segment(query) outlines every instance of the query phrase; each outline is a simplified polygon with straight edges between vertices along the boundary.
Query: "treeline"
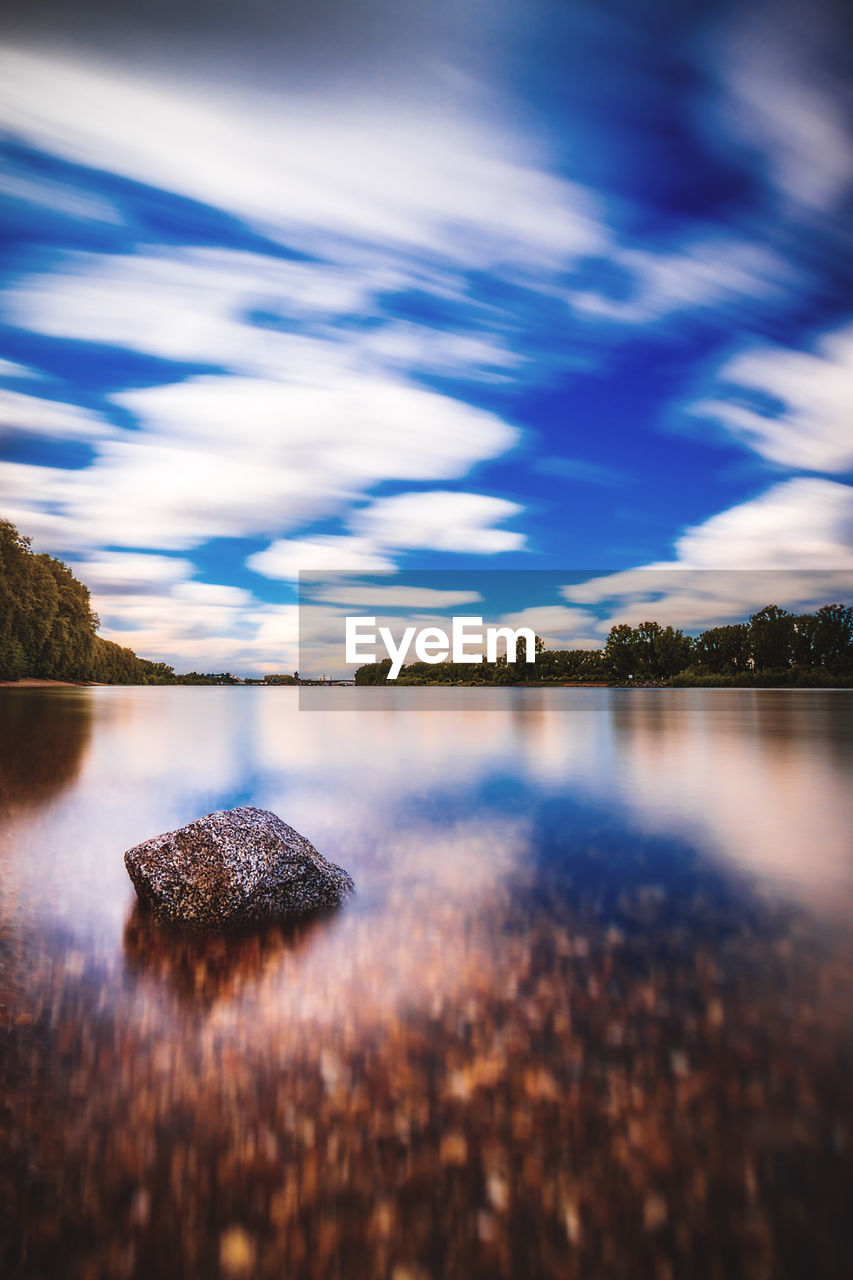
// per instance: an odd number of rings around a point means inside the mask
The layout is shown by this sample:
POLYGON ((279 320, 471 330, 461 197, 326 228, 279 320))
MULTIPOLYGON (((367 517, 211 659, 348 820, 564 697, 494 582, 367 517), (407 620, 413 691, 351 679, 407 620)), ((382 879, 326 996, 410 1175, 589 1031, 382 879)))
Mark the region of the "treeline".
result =
POLYGON ((172 683, 178 683, 188 685, 237 685, 245 683, 230 673, 200 673, 193 671, 177 676, 173 676, 172 683))
MULTIPOLYGON (((506 685, 549 682, 608 683, 610 678, 602 651, 574 650, 569 651, 545 650, 541 638, 536 637, 536 663, 508 662, 506 656, 501 655, 494 664, 483 660, 475 664, 445 661, 435 664, 416 662, 402 666, 394 685, 450 684, 483 685, 506 685)), ((355 670, 355 685, 381 685, 386 683, 392 660, 388 658, 374 664, 365 665, 355 670)))
MULTIPOLYGON (((771 604, 752 615, 747 622, 712 628, 695 637, 651 620, 632 628, 626 624, 612 627, 602 650, 546 650, 538 638, 536 663, 510 662, 503 656, 492 664, 414 663, 402 667, 396 685, 451 684, 641 684, 754 686, 771 684, 844 685, 853 681, 853 609, 836 603, 826 605, 812 614, 795 614, 771 604)), ((388 660, 363 666, 355 672, 356 685, 384 685, 392 662, 388 660)))
MULTIPOLYGON (((494 664, 412 663, 402 668, 396 684, 670 684, 674 685, 849 684, 853 681, 853 609, 834 602, 810 614, 796 614, 768 604, 743 623, 711 628, 694 638, 653 621, 613 627, 602 650, 546 650, 538 638, 536 663, 510 662, 502 655, 494 664)), ((118 684, 239 684, 231 673, 175 673, 171 666, 138 657, 132 650, 97 636, 98 618, 91 608, 88 588, 76 579, 64 563, 46 554, 37 554, 9 521, 0 519, 0 680, 31 678, 118 684)), ((391 663, 387 660, 359 667, 354 677, 357 685, 385 684, 391 663)), ((264 684, 299 683, 296 674, 266 676, 264 684)))
POLYGON ((10 522, 0 519, 0 681, 27 678, 131 684, 163 684, 176 680, 172 667, 140 658, 131 650, 97 636, 98 618, 91 608, 88 588, 77 580, 65 564, 49 555, 32 553, 29 539, 22 537, 10 522))
POLYGON ((711 628, 693 639, 649 621, 637 627, 618 626, 611 629, 603 654, 615 680, 668 681, 674 684, 803 684, 843 682, 853 677, 853 609, 837 603, 825 605, 813 614, 796 614, 771 604, 751 615, 747 622, 711 628))

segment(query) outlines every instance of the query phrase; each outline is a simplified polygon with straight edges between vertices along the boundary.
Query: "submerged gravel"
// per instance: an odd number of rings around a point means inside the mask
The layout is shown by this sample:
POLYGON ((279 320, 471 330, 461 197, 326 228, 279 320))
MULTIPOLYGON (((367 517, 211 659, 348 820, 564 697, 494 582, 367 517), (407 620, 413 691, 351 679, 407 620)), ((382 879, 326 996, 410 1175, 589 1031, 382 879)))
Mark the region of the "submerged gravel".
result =
POLYGON ((286 929, 212 935, 164 930, 137 910, 127 922, 123 971, 106 970, 51 941, 5 934, 0 1026, 0 1272, 14 1277, 286 1277, 304 1280, 552 1280, 607 1278, 726 1280, 850 1276, 849 1188, 853 1182, 853 941, 845 930, 818 937, 807 914, 745 896, 737 908, 713 876, 670 887, 645 880, 640 847, 616 866, 603 864, 594 849, 572 861, 586 879, 530 875, 494 895, 487 910, 472 912, 461 897, 446 902, 438 928, 413 902, 400 901, 395 958, 417 957, 418 1001, 386 1001, 388 935, 365 908, 286 929), (330 955, 346 956, 359 981, 327 970, 330 955), (314 994, 315 1015, 296 1017, 296 999, 314 994), (351 994, 342 1006, 333 997, 341 986, 351 994))

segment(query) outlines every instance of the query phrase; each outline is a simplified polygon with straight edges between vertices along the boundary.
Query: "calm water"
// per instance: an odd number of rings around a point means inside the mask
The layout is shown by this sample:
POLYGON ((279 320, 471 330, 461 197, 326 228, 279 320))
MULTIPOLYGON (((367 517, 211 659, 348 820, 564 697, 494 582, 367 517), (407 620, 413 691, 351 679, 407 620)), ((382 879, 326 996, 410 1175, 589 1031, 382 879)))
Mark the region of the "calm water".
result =
POLYGON ((0 689, 0 1221, 4 1275, 383 1277, 717 1276, 850 1275, 849 1192, 853 1170, 853 1004, 852 693, 807 691, 481 690, 454 705, 443 690, 321 691, 328 710, 302 712, 291 689, 0 689), (273 809, 355 877, 359 896, 340 913, 293 930, 200 940, 165 934, 138 914, 121 855, 128 846, 215 809, 244 803, 273 809))

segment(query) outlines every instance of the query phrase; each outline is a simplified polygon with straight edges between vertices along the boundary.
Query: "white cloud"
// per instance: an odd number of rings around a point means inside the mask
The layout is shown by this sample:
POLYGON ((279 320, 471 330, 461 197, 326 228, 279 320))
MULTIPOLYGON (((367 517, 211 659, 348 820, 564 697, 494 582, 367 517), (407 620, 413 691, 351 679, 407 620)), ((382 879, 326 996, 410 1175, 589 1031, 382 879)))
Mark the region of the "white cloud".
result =
POLYGON ((167 386, 122 393, 114 399, 137 416, 145 430, 145 437, 196 451, 253 457, 278 470, 281 479, 292 477, 282 488, 282 501, 307 481, 322 493, 351 493, 364 485, 387 479, 441 479, 462 475, 475 463, 500 454, 516 443, 519 432, 491 413, 401 381, 329 372, 327 380, 284 383, 258 379, 205 377, 167 386))
MULTIPOLYGON (((167 359, 222 364, 229 372, 115 395, 116 407, 135 416, 140 429, 128 432, 79 407, 20 395, 10 399, 18 427, 93 441, 95 461, 83 470, 0 464, 0 489, 5 513, 42 546, 87 557, 76 564, 82 579, 91 583, 106 636, 179 666, 287 669, 296 663, 294 617, 235 589, 190 581, 194 568, 187 559, 96 550, 104 545, 186 551, 216 536, 274 535, 273 545, 252 558, 250 567, 274 577, 289 577, 299 568, 387 570, 395 566, 391 549, 358 533, 285 540, 280 535, 323 517, 346 515, 378 482, 451 480, 515 445, 519 432, 496 416, 406 381, 404 371, 451 372, 474 378, 497 376, 519 360, 491 334, 457 335, 397 321, 350 328, 340 320, 369 311, 376 292, 422 284, 423 266, 376 265, 382 256, 348 247, 339 263, 294 263, 256 254, 196 249, 149 251, 136 256, 71 254, 55 273, 27 277, 6 294, 4 315, 12 322, 55 337, 116 344, 167 359), (248 322, 252 312, 266 313, 269 328, 248 322), (311 335, 286 331, 289 321, 310 327, 311 335)), ((483 511, 476 513, 469 532, 486 550, 519 537, 485 528, 483 511)), ((427 287, 459 299, 459 279, 431 267, 427 287)), ((488 517, 502 518, 507 512, 488 506, 488 517)))
POLYGON ((717 110, 725 131, 762 155, 769 176, 789 207, 811 214, 831 213, 853 185, 853 144, 849 128, 850 82, 834 68, 836 50, 827 45, 827 36, 845 40, 823 5, 805 6, 775 2, 737 11, 721 45, 722 91, 717 110))
MULTIPOLYGON (((55 337, 120 345, 170 360, 202 362, 248 372, 276 373, 279 378, 290 370, 323 364, 324 343, 248 323, 251 312, 264 312, 273 320, 314 320, 364 311, 371 293, 400 283, 401 272, 375 265, 336 266, 328 263, 284 261, 274 256, 220 249, 182 248, 169 250, 148 250, 132 255, 71 254, 52 272, 27 276, 3 294, 3 313, 15 324, 55 337)), ((324 357, 342 363, 348 358, 339 345, 324 357)))
POLYGON ((434 490, 429 492, 409 493, 375 500, 369 507, 354 512, 351 521, 353 530, 383 546, 404 549, 428 549, 461 553, 492 554, 523 549, 524 534, 492 527, 522 512, 519 505, 504 499, 478 494, 434 490))
POLYGON ((399 550, 424 549, 488 555, 523 548, 524 535, 493 527, 523 510, 518 504, 480 494, 434 490, 378 499, 368 506, 352 511, 348 519, 350 535, 321 535, 306 538, 282 539, 248 558, 248 567, 269 577, 295 580, 301 571, 322 573, 391 571, 395 566, 394 553, 399 550))
POLYGON ((394 561, 367 539, 347 536, 324 535, 311 538, 279 539, 263 550, 250 556, 246 563, 249 568, 269 578, 296 580, 300 572, 343 572, 347 571, 382 572, 394 569, 394 561))
POLYGON ((610 263, 622 268, 631 284, 629 296, 619 299, 591 289, 569 291, 565 297, 573 309, 594 319, 629 325, 648 324, 680 313, 739 304, 776 295, 794 279, 794 271, 773 252, 759 245, 729 237, 698 240, 673 253, 614 247, 608 255, 610 263))
POLYGON ((502 370, 514 370, 524 364, 524 357, 510 350, 495 336, 475 333, 469 334, 437 330, 426 326, 400 322, 384 324, 352 339, 353 346, 361 359, 378 361, 391 368, 443 373, 462 373, 464 377, 493 381, 506 379, 512 376, 502 370))
MULTIPOLYGON (((449 100, 438 129, 434 112, 400 103, 393 115, 358 101, 259 92, 132 70, 122 73, 72 55, 8 50, 0 55, 0 112, 9 131, 34 148, 202 201, 236 216, 261 233, 317 256, 307 263, 217 249, 150 249, 133 256, 72 254, 54 272, 23 278, 7 295, 4 314, 12 323, 54 337, 115 344, 169 360, 211 363, 225 373, 116 395, 116 406, 136 416, 141 429, 127 433, 79 407, 20 396, 14 406, 24 429, 92 441, 96 461, 81 471, 11 465, 0 467, 3 509, 42 545, 85 554, 117 627, 141 652, 184 656, 193 666, 260 654, 273 663, 293 618, 232 589, 192 581, 185 562, 149 555, 146 564, 95 550, 103 545, 186 551, 216 536, 271 538, 250 566, 272 577, 289 577, 299 568, 382 570, 393 567, 396 551, 425 549, 490 555, 522 548, 523 534, 497 527, 522 510, 504 499, 438 490, 374 499, 370 492, 381 482, 449 482, 513 447, 519 433, 500 418, 413 384, 407 377, 439 372, 482 380, 509 377, 525 365, 511 342, 512 314, 482 306, 483 333, 452 334, 382 316, 380 295, 411 287, 467 302, 465 272, 478 268, 554 293, 560 273, 585 255, 611 256, 634 285, 626 303, 575 291, 572 305, 593 315, 628 324, 774 292, 789 280, 775 255, 747 243, 705 240, 665 255, 616 247, 589 193, 548 173, 542 156, 494 114, 487 124, 449 100), (314 521, 338 517, 346 534, 299 537, 314 521), (139 574, 123 602, 115 590, 139 574), (248 321, 259 311, 269 319, 262 327, 248 321)), ((840 509, 832 496, 792 490, 724 513, 682 537, 677 560, 785 555, 795 545, 811 564, 838 549, 840 509)), ((826 371, 788 366, 786 435, 776 420, 730 417, 729 425, 769 458, 798 466, 839 469, 846 453, 833 400, 847 394, 843 370, 824 400, 800 387, 826 371)), ((782 182, 814 206, 836 196, 847 183, 847 155, 821 104, 801 97, 798 109, 806 122, 819 114, 825 123, 777 126, 762 105, 753 122, 782 182), (809 159, 818 175, 810 187, 798 168, 809 159), (807 155, 816 140, 825 143, 825 156, 807 155)), ((763 356, 740 366, 741 385, 760 387, 776 373, 763 356)), ((65 212, 104 217, 81 200, 65 212)), ((840 362, 834 352, 805 360, 840 362)))
POLYGON ((52 180, 41 175, 37 178, 30 176, 9 172, 0 176, 0 197, 48 208, 52 213, 87 221, 96 221, 112 224, 119 224, 121 220, 118 210, 106 200, 77 190, 68 184, 52 180))
POLYGON ((754 499, 716 515, 684 533, 676 542, 674 561, 635 568, 564 587, 560 593, 573 604, 606 604, 610 614, 600 625, 603 633, 618 622, 636 625, 647 618, 692 630, 743 619, 748 613, 769 603, 809 608, 853 596, 853 487, 822 479, 798 478, 778 485, 754 499))
MULTIPOLYGON (((494 415, 406 381, 402 369, 445 370, 481 378, 518 361, 490 335, 456 335, 413 324, 335 328, 344 316, 366 310, 375 291, 400 285, 407 275, 354 254, 346 266, 282 261, 269 256, 220 250, 183 249, 124 256, 72 255, 58 272, 26 278, 6 294, 5 313, 12 321, 56 337, 115 343, 169 359, 223 364, 229 373, 115 394, 115 404, 136 417, 141 430, 125 432, 74 406, 13 396, 19 422, 32 430, 98 440, 94 464, 80 472, 14 467, 0 470, 0 482, 23 525, 50 545, 69 549, 111 545, 186 550, 214 536, 279 535, 275 548, 259 555, 254 567, 289 574, 293 558, 279 536, 317 519, 344 513, 381 480, 451 480, 515 445, 519 432, 494 415), (256 326, 247 320, 252 312, 313 323, 313 336, 256 326)), ((332 552, 339 568, 391 568, 389 556, 350 539, 299 543, 304 567, 316 566, 332 552)))
MULTIPOLYGON (((61 401, 44 399, 0 388, 0 430, 7 429, 57 438, 69 438, 83 441, 104 438, 114 434, 114 428, 98 414, 61 401)), ((22 368, 20 377, 28 372, 22 368)))
POLYGON ((128 552, 101 552, 95 556, 82 561, 71 562, 72 571, 93 590, 149 591, 154 587, 181 582, 191 577, 195 571, 194 565, 188 560, 152 554, 128 552))
POLYGON ((311 585, 310 580, 300 584, 301 590, 309 593, 312 600, 343 605, 355 605, 368 608, 439 609, 480 602, 482 598, 479 592, 467 590, 448 590, 407 585, 379 585, 369 582, 357 584, 347 581, 320 582, 311 585))
MULTIPOLYGON (((211 671, 230 670, 238 672, 296 670, 298 649, 298 621, 296 604, 280 605, 261 603, 243 589, 196 581, 159 579, 153 573, 147 582, 137 581, 135 590, 119 592, 112 581, 93 583, 92 602, 101 619, 100 634, 150 659, 168 662, 178 671, 196 670, 211 671)), ((88 563, 75 566, 88 571, 88 563)), ((155 561, 169 558, 149 557, 155 561)))
MULTIPOLYGON (((0 493, 29 529, 56 547, 71 548, 104 545, 186 550, 213 537, 281 533, 313 519, 343 511, 380 480, 440 480, 463 475, 475 463, 500 454, 515 442, 518 433, 494 415, 432 392, 395 380, 341 375, 324 386, 277 383, 270 380, 210 377, 117 395, 115 400, 138 417, 142 429, 98 441, 93 465, 77 471, 9 464, 0 467, 0 493)), ((86 422, 81 411, 62 405, 79 434, 102 435, 99 421, 86 422)))
POLYGON ((417 247, 488 266, 499 260, 541 263, 601 249, 603 240, 589 194, 544 172, 508 147, 506 131, 482 126, 448 111, 437 129, 434 113, 399 104, 394 112, 354 101, 320 109, 311 99, 255 94, 235 87, 225 96, 217 86, 197 88, 184 81, 107 70, 93 61, 6 48, 0 64, 0 113, 8 128, 32 144, 79 163, 102 168, 210 203, 246 218, 259 230, 308 247, 319 233, 417 247))
POLYGON ((33 372, 29 367, 10 361, 6 359, 0 358, 0 377, 16 379, 22 377, 27 378, 33 376, 33 372))
POLYGON ((810 471, 844 471, 853 467, 853 439, 849 407, 853 398, 853 326, 824 336, 815 354, 776 347, 757 348, 739 353, 724 364, 716 376, 721 388, 717 396, 691 406, 693 414, 718 419, 732 434, 769 461, 810 471), (737 401, 745 392, 767 397, 771 405, 781 403, 781 411, 764 413, 737 401))
POLYGON ((596 629, 597 619, 594 614, 579 608, 571 608, 564 605, 545 605, 529 607, 520 611, 502 615, 497 625, 508 625, 514 628, 529 627, 544 640, 546 648, 586 648, 597 647, 601 642, 589 639, 589 632, 596 629))
POLYGON ((828 480, 803 477, 778 484, 759 497, 714 516, 703 524, 688 530, 675 542, 678 563, 697 568, 786 569, 814 569, 853 568, 853 487, 828 480))

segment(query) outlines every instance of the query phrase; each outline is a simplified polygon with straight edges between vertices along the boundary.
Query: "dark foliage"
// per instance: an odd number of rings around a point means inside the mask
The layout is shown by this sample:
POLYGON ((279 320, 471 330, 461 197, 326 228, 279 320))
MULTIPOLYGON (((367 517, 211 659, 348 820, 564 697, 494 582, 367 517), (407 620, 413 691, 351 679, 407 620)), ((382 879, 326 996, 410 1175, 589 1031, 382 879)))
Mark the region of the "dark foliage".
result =
MULTIPOLYGON (((436 664, 412 663, 403 667, 395 684, 597 684, 730 686, 734 687, 784 685, 813 687, 849 684, 853 678, 853 609, 837 603, 823 606, 814 614, 794 615, 775 605, 768 605, 751 616, 748 622, 711 628, 693 639, 672 627, 648 620, 635 627, 624 624, 612 627, 603 650, 546 650, 538 638, 536 665, 499 658, 496 663, 460 664, 444 661, 436 664)), ((391 660, 360 667, 355 674, 356 685, 385 685, 391 660)))
POLYGON ((0 680, 31 678, 129 684, 171 683, 175 678, 172 667, 139 658, 134 652, 97 635, 98 618, 91 609, 88 588, 77 580, 65 564, 47 555, 32 553, 29 539, 21 536, 11 523, 0 519, 0 680))

